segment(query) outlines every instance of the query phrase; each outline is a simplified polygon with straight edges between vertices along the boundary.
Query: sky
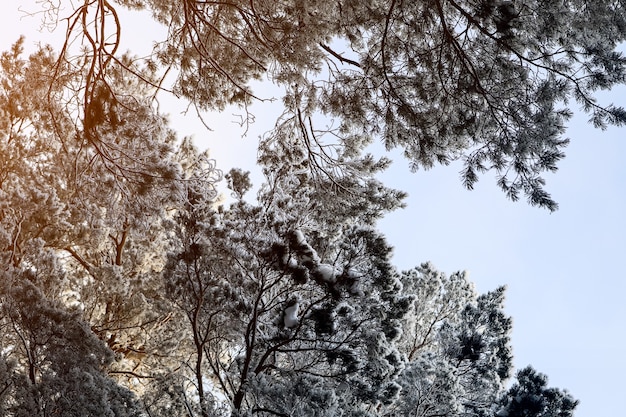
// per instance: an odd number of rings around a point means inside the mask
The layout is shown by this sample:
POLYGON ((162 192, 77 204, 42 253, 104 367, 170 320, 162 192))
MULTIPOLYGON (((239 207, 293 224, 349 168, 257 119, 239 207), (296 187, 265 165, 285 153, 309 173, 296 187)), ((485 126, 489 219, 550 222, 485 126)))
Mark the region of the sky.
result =
MULTIPOLYGON (((506 313, 513 317, 512 342, 516 367, 521 368, 529 364, 549 377, 549 385, 566 389, 580 402, 575 415, 579 417, 613 416, 622 414, 623 380, 626 373, 626 268, 623 264, 626 254, 626 129, 610 128, 605 131, 595 129, 586 123, 586 116, 576 113, 566 133, 571 142, 556 174, 546 175, 547 189, 560 205, 559 210, 553 213, 528 205, 525 200, 510 202, 496 186, 493 173, 485 174, 472 192, 465 190, 460 181, 459 164, 412 173, 399 151, 390 153, 395 163, 381 178, 386 184, 408 192, 407 207, 386 216, 379 226, 394 247, 394 263, 401 269, 408 269, 428 260, 445 273, 466 269, 479 292, 486 292, 502 285, 507 285, 506 313)), ((255 166, 257 137, 272 127, 279 108, 254 105, 250 108, 257 120, 245 138, 237 122, 240 109, 229 109, 220 115, 204 115, 212 130, 208 131, 191 111, 183 116, 184 103, 162 97, 162 109, 170 114, 171 123, 180 136, 193 136, 199 148, 209 148, 219 167, 225 171, 234 166, 250 170, 257 179, 259 171, 255 166)), ((38 10, 37 1, 5 2, 0 11, 0 47, 6 51, 21 33, 27 36, 26 47, 32 47, 37 40, 58 45, 59 33, 38 32, 41 16, 25 16, 17 7, 32 11, 38 10)), ((133 15, 123 21, 124 48, 148 48, 159 29, 143 18, 133 15)), ((626 87, 600 95, 601 103, 626 106, 626 87)))

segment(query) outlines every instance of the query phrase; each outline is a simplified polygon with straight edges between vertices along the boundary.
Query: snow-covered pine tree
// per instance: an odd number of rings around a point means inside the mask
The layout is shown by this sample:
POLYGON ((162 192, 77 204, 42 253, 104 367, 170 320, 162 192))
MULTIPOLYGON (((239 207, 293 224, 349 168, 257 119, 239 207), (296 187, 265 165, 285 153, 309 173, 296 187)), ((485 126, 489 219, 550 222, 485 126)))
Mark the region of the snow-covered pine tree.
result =
MULTIPOLYGON (((47 270, 42 267, 35 272, 29 269, 22 270, 14 268, 2 272, 2 283, 0 287, 0 326, 2 333, 0 340, 0 374, 3 400, 0 409, 5 417, 44 417, 57 415, 83 417, 141 417, 142 410, 134 394, 107 375, 107 370, 113 359, 113 354, 108 348, 91 330, 89 324, 81 318, 79 310, 68 311, 67 306, 47 298, 40 289, 42 276, 52 273, 62 274, 61 270, 47 270)), ((59 282, 63 282, 62 277, 57 275, 59 282)))
MULTIPOLYGON (((78 82, 84 74, 56 64, 57 56, 47 46, 24 58, 21 40, 0 56, 0 137, 0 254, 6 286, 2 288, 2 331, 0 335, 5 372, 37 391, 40 385, 38 373, 59 383, 78 384, 63 378, 91 379, 83 394, 105 396, 92 403, 106 402, 106 390, 118 391, 130 399, 131 393, 115 385, 107 373, 135 390, 143 378, 154 376, 138 368, 141 357, 175 341, 175 335, 165 334, 159 324, 168 318, 169 311, 163 311, 162 282, 158 273, 165 263, 164 230, 160 225, 181 195, 184 169, 174 152, 175 136, 150 105, 145 85, 124 77, 124 73, 110 74, 117 82, 109 84, 117 98, 108 103, 107 117, 116 119, 86 135, 84 121, 71 105, 66 107, 67 85, 54 81, 78 82), (85 344, 71 359, 86 366, 71 365, 72 369, 57 369, 28 355, 41 351, 48 358, 63 354, 64 334, 77 327, 85 327, 81 342, 85 344), (26 297, 17 304, 16 296, 27 289, 36 307, 36 322, 47 328, 28 328, 12 305, 28 311, 26 297), (22 335, 32 335, 33 343, 22 335), (81 371, 80 377, 70 373, 81 371)), ((22 395, 15 390, 17 386, 9 379, 2 395, 13 412, 21 407, 22 395)), ((70 386, 67 391, 38 391, 38 403, 57 402, 59 395, 76 396, 77 386, 70 386)), ((207 193, 220 175, 213 165, 204 179, 207 193)), ((91 415, 86 400, 72 405, 75 415, 91 415)), ((100 410, 96 415, 127 415, 121 404, 114 414, 100 410)), ((129 402, 128 414, 137 411, 129 402)), ((59 409, 71 415, 68 407, 59 409)))
MULTIPOLYGON (((319 191, 313 187, 307 188, 291 179, 292 189, 274 184, 271 196, 260 195, 264 206, 251 205, 240 198, 228 208, 215 206, 213 201, 201 198, 204 194, 190 185, 188 204, 177 213, 174 223, 175 241, 164 275, 169 297, 187 324, 189 360, 182 369, 200 402, 198 415, 209 416, 220 397, 234 415, 290 415, 313 413, 363 412, 387 401, 398 388, 393 380, 402 367, 400 356, 392 342, 400 336, 400 320, 411 302, 399 293, 401 286, 389 261, 390 249, 381 236, 365 223, 358 224, 354 219, 369 214, 350 209, 350 217, 314 215, 307 203, 319 191), (312 196, 301 198, 308 191, 312 196)), ((241 172, 231 172, 228 178, 244 180, 241 172)))
MULTIPOLYGON (((499 187, 513 200, 525 195, 530 203, 554 210, 557 206, 544 189, 543 172, 556 170, 568 141, 562 136, 571 113, 566 103, 577 102, 597 127, 626 123, 626 111, 620 106, 597 104, 595 92, 625 83, 626 62, 617 48, 626 38, 626 10, 623 2, 574 0, 563 2, 536 0, 433 0, 425 1, 369 0, 262 1, 234 0, 226 2, 143 0, 95 0, 77 5, 67 2, 41 2, 50 25, 67 19, 70 28, 59 62, 85 70, 77 103, 93 131, 117 119, 109 117, 110 96, 106 91, 114 69, 127 67, 128 73, 154 87, 185 97, 200 110, 223 110, 229 104, 247 106, 265 99, 262 90, 253 88, 253 80, 264 79, 281 88, 286 112, 278 127, 301 136, 310 158, 330 158, 337 169, 344 163, 325 153, 330 142, 348 150, 362 149, 378 137, 388 149, 401 148, 414 170, 461 159, 464 163, 463 184, 470 189, 485 170, 495 170, 499 187), (120 58, 123 33, 119 16, 123 7, 142 10, 167 29, 142 68, 120 58), (166 73, 175 75, 172 85, 164 84, 166 73), (76 38, 83 40, 84 49, 75 50, 76 38), (315 116, 326 116, 320 124, 315 116)), ((331 172, 313 164, 308 167, 323 177, 331 172)))
POLYGON ((514 416, 527 417, 571 417, 578 402, 566 391, 547 387, 547 378, 544 374, 539 373, 529 366, 517 372, 516 377, 516 381, 506 392, 502 394, 495 409, 495 417, 510 417, 514 416))

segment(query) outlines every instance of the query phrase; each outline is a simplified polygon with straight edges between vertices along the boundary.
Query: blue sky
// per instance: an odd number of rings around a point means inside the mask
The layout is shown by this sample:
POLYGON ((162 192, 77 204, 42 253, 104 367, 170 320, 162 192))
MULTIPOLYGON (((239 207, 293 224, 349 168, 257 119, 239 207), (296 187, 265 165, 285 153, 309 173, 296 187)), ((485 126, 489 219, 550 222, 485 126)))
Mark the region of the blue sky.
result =
MULTIPOLYGON (((497 187, 492 173, 486 173, 472 192, 464 190, 459 179, 460 166, 438 167, 427 172, 409 173, 406 162, 395 152, 393 168, 382 176, 386 183, 409 192, 407 208, 388 215, 379 225, 395 248, 394 259, 399 268, 407 269, 429 260, 444 272, 467 270, 481 293, 505 284, 508 288, 506 310, 515 320, 512 338, 516 367, 531 365, 549 376, 550 385, 567 389, 581 401, 576 416, 581 417, 613 416, 622 414, 623 376, 626 372, 626 303, 623 299, 626 292, 626 274, 623 262, 626 258, 626 130, 613 128, 601 132, 586 124, 586 117, 576 114, 567 133, 571 142, 556 174, 547 176, 547 188, 561 206, 557 212, 531 207, 525 201, 509 202, 497 187)), ((275 114, 257 105, 251 107, 258 120, 246 138, 241 138, 235 109, 218 116, 208 114, 207 119, 214 131, 207 131, 192 113, 182 117, 180 103, 162 99, 163 109, 171 113, 173 126, 182 135, 193 135, 199 147, 208 147, 222 170, 235 166, 254 171, 257 137, 272 126, 275 114)), ((13 2, 3 8, 0 20, 3 28, 0 46, 5 50, 22 34, 27 34, 27 46, 37 39, 54 42, 49 33, 38 33, 39 17, 21 19, 16 7, 25 3, 32 11, 39 7, 29 2, 13 2)), ((143 23, 124 26, 124 37, 138 44, 149 45, 155 32, 143 23)), ((602 96, 603 102, 626 106, 626 88, 602 96)))

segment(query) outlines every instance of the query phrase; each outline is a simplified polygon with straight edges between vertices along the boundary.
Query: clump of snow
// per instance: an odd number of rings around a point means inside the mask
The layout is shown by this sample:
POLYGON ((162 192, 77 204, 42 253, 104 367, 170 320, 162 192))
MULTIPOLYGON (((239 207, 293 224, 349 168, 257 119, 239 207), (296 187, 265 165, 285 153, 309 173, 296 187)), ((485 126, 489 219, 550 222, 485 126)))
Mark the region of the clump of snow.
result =
POLYGON ((318 264, 321 260, 321 259, 315 250, 308 243, 301 230, 297 229, 293 232, 294 234, 295 240, 298 247, 298 251, 303 262, 310 262, 314 264, 318 264))
POLYGON ((292 328, 298 326, 298 317, 299 301, 296 299, 289 303, 284 312, 284 326, 287 328, 292 328))
POLYGON ((322 263, 317 266, 314 270, 315 276, 321 280, 328 283, 335 283, 337 279, 338 272, 336 268, 329 264, 322 263))
POLYGON ((296 238, 296 242, 300 245, 307 245, 307 242, 301 230, 297 229, 294 232, 294 234, 296 238))
POLYGON ((362 296, 363 292, 360 285, 361 275, 358 271, 353 268, 349 268, 346 275, 350 284, 349 289, 348 288, 349 293, 353 295, 362 296))

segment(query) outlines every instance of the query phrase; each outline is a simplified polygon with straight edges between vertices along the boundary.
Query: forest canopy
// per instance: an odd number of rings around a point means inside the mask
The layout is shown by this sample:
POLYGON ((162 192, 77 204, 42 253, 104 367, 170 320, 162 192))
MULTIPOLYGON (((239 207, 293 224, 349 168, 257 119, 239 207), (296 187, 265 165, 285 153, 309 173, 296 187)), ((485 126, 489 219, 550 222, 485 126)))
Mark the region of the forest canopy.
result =
POLYGON ((577 403, 566 391, 548 387, 546 376, 529 367, 514 373, 510 343, 511 319, 503 312, 504 286, 479 295, 465 273, 443 274, 428 262, 403 272, 391 264, 391 247, 375 226, 384 214, 403 206, 404 192, 386 187, 375 176, 390 164, 385 156, 365 153, 370 142, 382 139, 387 149, 401 148, 413 169, 463 160, 462 183, 471 189, 482 172, 495 171, 498 185, 513 201, 523 194, 531 204, 554 210, 558 207, 544 188, 543 172, 556 170, 568 141, 563 136, 572 103, 582 107, 597 128, 626 123, 625 109, 595 101, 595 92, 625 83, 625 60, 616 49, 626 34, 626 3, 573 1, 428 0, 306 1, 85 0, 81 2, 40 2, 45 24, 65 32, 65 41, 24 56, 21 39, 0 57, 0 377, 0 414, 8 416, 413 416, 570 417, 577 403), (253 185, 245 167, 223 174, 207 152, 199 152, 189 138, 179 138, 155 105, 158 97, 169 93, 186 99, 200 111, 220 111, 229 105, 247 106, 261 99, 252 87, 257 79, 280 87, 284 109, 273 130, 260 139, 258 163, 265 174, 256 199, 247 196, 253 185), (140 58, 118 48, 126 31, 119 18, 126 8, 143 10, 167 29, 149 56, 140 58), (225 179, 234 202, 221 205, 217 184, 225 179))
POLYGON ((338 180, 344 174, 345 162, 374 139, 382 140, 387 149, 402 148, 413 170, 463 160, 462 183, 471 189, 482 172, 495 171, 498 186, 514 201, 524 194, 530 203, 554 210, 558 207, 544 188, 543 172, 556 170, 568 141, 562 136, 573 104, 583 109, 596 127, 625 123, 626 113, 622 107, 597 102, 593 93, 624 83, 624 58, 616 49, 624 39, 625 18, 623 1, 574 1, 442 0, 405 2, 393 0, 343 1, 138 1, 85 0, 78 8, 45 0, 46 22, 67 33, 58 61, 59 70, 82 71, 79 93, 87 133, 99 120, 99 103, 114 103, 122 93, 112 88, 118 70, 159 90, 166 90, 187 99, 201 110, 222 110, 231 103, 245 107, 258 98, 251 81, 263 79, 282 88, 284 112, 268 142, 281 142, 283 134, 296 138, 308 148, 309 168, 316 175, 338 180), (122 55, 119 46, 124 32, 118 15, 124 7, 143 10, 166 28, 164 39, 156 39, 152 55, 139 59, 122 55), (171 85, 165 85, 165 74, 175 74, 171 85))

